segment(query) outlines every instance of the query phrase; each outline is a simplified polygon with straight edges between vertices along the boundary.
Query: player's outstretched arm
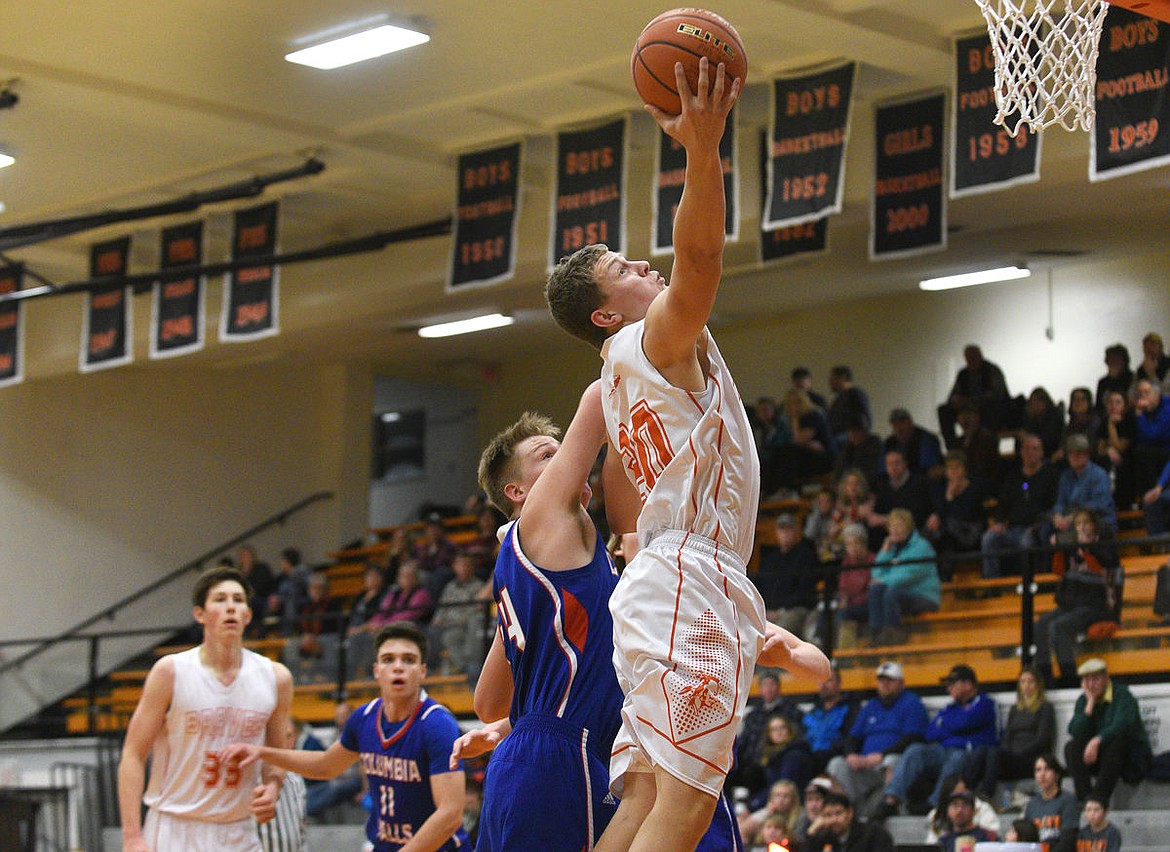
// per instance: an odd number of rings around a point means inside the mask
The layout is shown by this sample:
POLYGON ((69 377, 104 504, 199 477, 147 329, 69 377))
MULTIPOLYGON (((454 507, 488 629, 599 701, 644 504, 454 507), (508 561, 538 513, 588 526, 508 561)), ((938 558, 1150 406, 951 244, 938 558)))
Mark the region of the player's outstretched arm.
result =
POLYGON ((493 641, 480 673, 473 696, 473 708, 478 718, 486 724, 509 716, 513 693, 513 682, 511 668, 503 648, 503 639, 498 626, 493 641))
POLYGON ((173 694, 174 678, 173 659, 165 656, 153 666, 145 681, 142 694, 127 729, 118 770, 118 800, 122 826, 123 848, 127 852, 157 852, 149 849, 142 835, 141 812, 142 797, 145 789, 145 763, 157 736, 162 729, 173 694))
POLYGON ((253 744, 237 743, 227 746, 219 752, 220 761, 226 765, 237 764, 242 769, 259 760, 315 780, 328 780, 338 776, 358 759, 358 754, 345 748, 339 741, 335 741, 324 751, 312 751, 258 746, 253 744))
POLYGON ((756 663, 757 667, 782 668, 794 674, 806 675, 815 679, 819 684, 829 677, 831 669, 829 660, 816 645, 802 640, 790 632, 770 622, 765 626, 765 642, 756 663))
POLYGON ((460 760, 476 758, 495 749, 503 739, 511 732, 512 727, 509 718, 504 718, 463 734, 454 742, 449 762, 449 769, 456 769, 460 760))

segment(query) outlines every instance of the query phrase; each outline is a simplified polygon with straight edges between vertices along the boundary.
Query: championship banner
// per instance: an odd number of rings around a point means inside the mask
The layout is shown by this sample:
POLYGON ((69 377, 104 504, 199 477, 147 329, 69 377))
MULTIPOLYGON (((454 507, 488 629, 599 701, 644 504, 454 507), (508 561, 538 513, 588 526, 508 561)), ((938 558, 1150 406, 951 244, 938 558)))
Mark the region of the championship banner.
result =
POLYGON ((875 118, 875 185, 872 205, 870 258, 885 259, 922 253, 945 248, 945 195, 943 185, 943 166, 945 94, 938 94, 915 100, 877 106, 875 118))
POLYGON ((161 235, 161 274, 153 289, 150 357, 154 359, 176 356, 200 350, 204 345, 204 308, 205 276, 170 277, 165 273, 168 268, 201 265, 203 225, 201 221, 164 229, 161 235))
POLYGON ((519 218, 519 186, 521 143, 517 143, 487 151, 464 155, 459 158, 458 173, 457 204, 448 291, 461 287, 487 285, 510 279, 515 273, 516 229, 519 218))
POLYGON ((1170 80, 1170 26, 1111 4, 1106 17, 1099 47, 1097 71, 1095 124, 1091 136, 1090 181, 1098 181, 1156 167, 1170 162, 1170 101, 1167 90, 1170 80))
MULTIPOLYGON (((22 304, 19 300, 0 302, 0 387, 20 383, 23 379, 23 350, 24 346, 22 304)), ((19 265, 11 265, 0 268, 0 295, 16 292, 22 288, 23 267, 19 265)))
MULTIPOLYGON (((771 231, 760 229, 760 250, 762 262, 785 259, 803 254, 823 252, 827 251, 827 235, 828 215, 819 219, 795 225, 781 227, 771 231)), ((766 178, 769 143, 768 129, 760 130, 760 150, 761 200, 766 196, 766 178)), ((761 224, 763 220, 763 206, 765 202, 761 203, 761 224)))
POLYGON ((994 94, 995 61, 988 32, 955 39, 956 80, 952 112, 954 131, 951 153, 950 198, 956 198, 1038 181, 1042 135, 1034 135, 1023 125, 1014 139, 1004 127, 993 123, 997 110, 994 94))
POLYGON ((616 252, 625 254, 624 220, 625 216, 625 118, 606 125, 583 131, 565 132, 558 135, 557 147, 556 186, 552 216, 551 268, 563 257, 589 244, 603 243, 616 252))
MULTIPOLYGON (((275 335, 279 330, 279 266, 243 267, 227 274, 224 283, 224 299, 220 325, 220 340, 226 342, 236 342, 275 335)), ((232 246, 232 260, 238 260, 275 255, 277 246, 278 204, 273 202, 252 209, 237 211, 235 215, 232 246)))
MULTIPOLYGON (((114 284, 103 287, 96 287, 87 292, 81 340, 80 369, 83 373, 130 363, 133 355, 131 339, 132 319, 132 287, 114 284)), ((130 237, 125 237, 91 246, 90 278, 121 277, 127 274, 130 237)))
POLYGON ((811 74, 777 79, 773 85, 771 136, 767 162, 767 191, 761 228, 766 231, 813 220, 841 211, 844 185, 845 147, 849 132, 851 99, 855 62, 811 74))
MULTIPOLYGON (((673 223, 684 185, 686 154, 680 143, 660 131, 656 162, 656 179, 652 200, 654 231, 651 251, 653 255, 667 254, 673 250, 673 223)), ((726 203, 725 214, 725 234, 730 241, 737 241, 739 236, 738 171, 736 160, 737 139, 736 120, 739 110, 732 108, 719 148, 726 203)))

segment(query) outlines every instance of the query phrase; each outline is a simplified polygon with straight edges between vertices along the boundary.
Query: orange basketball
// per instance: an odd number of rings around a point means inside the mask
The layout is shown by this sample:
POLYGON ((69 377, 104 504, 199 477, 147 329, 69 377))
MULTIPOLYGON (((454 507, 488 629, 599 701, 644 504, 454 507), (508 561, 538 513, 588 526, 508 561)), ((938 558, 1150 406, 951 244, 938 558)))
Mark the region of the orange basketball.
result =
POLYGON ((726 67, 728 85, 736 77, 746 80, 747 61, 743 43, 734 27, 721 16, 706 10, 680 7, 661 14, 647 25, 636 41, 631 59, 632 72, 635 88, 644 102, 657 107, 670 114, 680 114, 681 104, 675 82, 674 64, 682 62, 692 93, 697 89, 699 61, 705 55, 711 64, 711 83, 718 63, 722 62, 726 67))

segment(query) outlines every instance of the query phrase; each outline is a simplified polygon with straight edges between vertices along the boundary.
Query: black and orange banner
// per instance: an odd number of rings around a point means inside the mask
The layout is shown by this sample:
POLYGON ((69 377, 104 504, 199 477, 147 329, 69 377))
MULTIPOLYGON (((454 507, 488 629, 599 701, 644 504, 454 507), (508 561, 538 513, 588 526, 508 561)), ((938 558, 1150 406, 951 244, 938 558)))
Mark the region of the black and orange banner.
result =
MULTIPOLYGON (((0 388, 23 381, 23 322, 22 305, 20 301, 0 301, 0 388)), ((22 288, 23 268, 20 264, 0 267, 0 295, 17 292, 22 288)))
MULTIPOLYGON (((805 254, 827 251, 828 215, 819 219, 766 231, 761 228, 760 235, 760 253, 762 262, 784 259, 805 254)), ((760 150, 761 200, 766 197, 766 184, 767 160, 769 153, 769 139, 767 128, 760 130, 760 150)), ((761 210, 761 223, 764 214, 761 210)))
MULTIPOLYGON (((222 341, 235 342, 278 334, 279 327, 279 266, 263 265, 238 269, 225 276, 223 307, 220 326, 220 337, 222 341)), ((276 201, 264 205, 235 213, 232 246, 232 260, 238 260, 273 256, 277 249, 278 205, 276 201)))
POLYGON ((773 86, 773 119, 767 163, 767 191, 761 228, 766 231, 810 221, 841 211, 844 183, 845 149, 849 130, 855 63, 848 63, 827 70, 775 80, 773 86))
MULTIPOLYGON (((686 154, 680 143, 659 130, 654 191, 652 197, 654 232, 652 243, 652 254, 659 255, 673 251, 673 223, 684 185, 686 154)), ((725 213, 725 234, 730 241, 738 240, 739 221, 738 210, 738 170, 736 162, 736 118, 739 110, 733 109, 728 117, 719 148, 726 204, 725 213)))
POLYGON ((1165 165, 1170 159, 1170 25, 1113 5, 1107 13, 1099 47, 1096 90, 1096 117, 1092 137, 1092 154, 1090 158, 1090 180, 1097 181, 1165 165))
POLYGON ((552 216, 552 238, 550 258, 550 269, 562 257, 590 244, 603 243, 616 252, 625 254, 625 135, 626 123, 624 118, 605 125, 582 131, 565 132, 558 135, 556 179, 552 216))
POLYGON ((922 253, 945 248, 945 218, 946 212, 943 172, 945 94, 938 94, 911 101, 888 103, 877 108, 875 118, 875 183, 872 206, 870 255, 872 259, 885 259, 922 253))
POLYGON ((458 166, 457 206, 448 290, 466 286, 487 285, 510 279, 515 273, 516 229, 519 218, 519 186, 521 143, 516 143, 491 150, 460 156, 458 166))
MULTIPOLYGON (((108 286, 99 286, 87 291, 82 334, 80 358, 80 371, 87 372, 131 363, 133 355, 131 335, 132 323, 132 288, 123 284, 113 283, 108 286)), ((130 236, 120 238, 92 246, 90 256, 90 278, 110 277, 119 279, 127 274, 130 243, 130 236)))
POLYGON ((1039 162, 1042 136, 1033 134, 1024 125, 1013 138, 1004 127, 994 123, 997 107, 994 95, 995 77, 995 60, 988 32, 955 39, 956 78, 953 106, 954 134, 951 155, 951 179, 950 196, 954 198, 995 190, 1039 180, 1039 162))
POLYGON ((205 277, 200 275, 175 277, 166 275, 167 268, 198 266, 202 261, 203 222, 194 222, 167 228, 161 232, 160 278, 154 285, 150 349, 150 357, 157 358, 176 356, 200 350, 204 344, 204 305, 205 277))

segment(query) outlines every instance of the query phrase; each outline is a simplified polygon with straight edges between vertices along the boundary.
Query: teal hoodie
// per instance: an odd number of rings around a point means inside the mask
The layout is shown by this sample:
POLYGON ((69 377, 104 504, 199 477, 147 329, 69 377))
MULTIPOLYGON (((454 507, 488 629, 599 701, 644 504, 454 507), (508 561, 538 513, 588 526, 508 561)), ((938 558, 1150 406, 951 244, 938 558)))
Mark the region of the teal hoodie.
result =
POLYGON ((870 582, 879 583, 930 599, 937 605, 941 602, 941 586, 937 572, 935 551, 931 544, 915 530, 906 542, 887 551, 883 550, 877 554, 870 582))

